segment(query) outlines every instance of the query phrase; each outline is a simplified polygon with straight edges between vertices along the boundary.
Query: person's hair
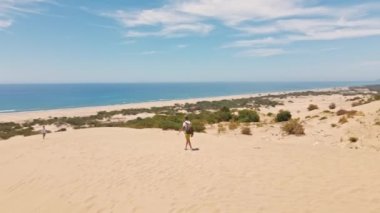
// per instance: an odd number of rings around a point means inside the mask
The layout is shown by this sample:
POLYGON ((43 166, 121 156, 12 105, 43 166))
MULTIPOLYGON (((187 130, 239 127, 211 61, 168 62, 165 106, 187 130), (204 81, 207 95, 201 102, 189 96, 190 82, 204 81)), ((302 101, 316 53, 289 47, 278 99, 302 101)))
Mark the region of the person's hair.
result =
POLYGON ((189 117, 187 116, 185 116, 185 120, 189 120, 189 117))

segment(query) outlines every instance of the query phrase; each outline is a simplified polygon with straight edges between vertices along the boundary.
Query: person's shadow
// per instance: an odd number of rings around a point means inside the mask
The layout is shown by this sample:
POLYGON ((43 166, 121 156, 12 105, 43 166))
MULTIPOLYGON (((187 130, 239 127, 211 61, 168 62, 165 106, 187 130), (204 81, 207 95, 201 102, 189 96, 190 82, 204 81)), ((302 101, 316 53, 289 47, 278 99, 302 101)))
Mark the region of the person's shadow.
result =
POLYGON ((199 151, 201 149, 197 148, 193 148, 192 151, 199 151))

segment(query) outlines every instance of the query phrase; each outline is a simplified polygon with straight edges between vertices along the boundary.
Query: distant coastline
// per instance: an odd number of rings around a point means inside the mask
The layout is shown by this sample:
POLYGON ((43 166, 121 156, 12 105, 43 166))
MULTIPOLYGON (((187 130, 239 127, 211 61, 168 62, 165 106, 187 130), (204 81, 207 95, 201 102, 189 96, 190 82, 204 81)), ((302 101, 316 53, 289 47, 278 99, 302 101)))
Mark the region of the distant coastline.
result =
POLYGON ((0 122, 17 122, 34 119, 38 118, 45 119, 53 117, 62 117, 85 116, 94 115, 101 111, 109 111, 125 109, 138 108, 147 108, 156 107, 171 106, 177 104, 194 103, 202 101, 212 101, 227 100, 244 98, 261 96, 266 95, 286 94, 294 92, 315 91, 332 91, 345 90, 350 88, 348 87, 330 87, 328 88, 305 89, 271 92, 266 92, 246 94, 233 95, 219 96, 209 97, 193 98, 189 98, 174 100, 148 101, 135 103, 119 104, 96 106, 76 107, 44 110, 26 111, 21 112, 13 111, 5 112, 0 114, 0 122))
POLYGON ((165 101, 179 101, 187 99, 206 99, 218 97, 249 95, 263 93, 283 92, 329 88, 367 85, 374 82, 239 82, 216 82, 214 83, 166 83, 100 84, 14 84, 0 85, 0 115, 11 113, 30 112, 34 112, 50 110, 69 110, 78 108, 101 107, 107 106, 112 107, 122 105, 126 105, 165 101))

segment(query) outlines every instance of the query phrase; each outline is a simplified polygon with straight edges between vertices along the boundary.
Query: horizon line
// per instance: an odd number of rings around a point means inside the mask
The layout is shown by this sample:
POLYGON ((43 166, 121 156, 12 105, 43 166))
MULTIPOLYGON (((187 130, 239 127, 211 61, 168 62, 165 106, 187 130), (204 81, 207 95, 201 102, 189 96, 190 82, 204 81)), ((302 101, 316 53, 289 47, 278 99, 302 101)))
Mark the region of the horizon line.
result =
POLYGON ((305 83, 309 82, 328 83, 344 82, 351 83, 349 82, 356 83, 367 83, 374 82, 372 83, 380 82, 380 78, 376 80, 309 80, 279 81, 269 81, 271 80, 265 81, 156 81, 158 82, 152 81, 146 81, 137 82, 139 81, 123 82, 0 82, 0 85, 17 85, 24 84, 24 85, 28 84, 32 85, 33 84, 37 85, 38 84, 169 84, 192 83, 305 83))

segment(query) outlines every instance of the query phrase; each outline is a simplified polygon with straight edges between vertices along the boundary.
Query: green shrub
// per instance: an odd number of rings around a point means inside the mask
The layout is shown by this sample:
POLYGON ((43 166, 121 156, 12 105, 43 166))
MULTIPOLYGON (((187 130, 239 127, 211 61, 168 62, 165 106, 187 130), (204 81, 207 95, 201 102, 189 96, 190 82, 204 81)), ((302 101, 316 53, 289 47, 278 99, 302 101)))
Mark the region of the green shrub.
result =
POLYGON ((200 120, 193 120, 192 122, 192 126, 195 132, 205 132, 206 129, 205 124, 205 123, 200 120))
POLYGON ((229 108, 225 107, 221 108, 219 111, 218 110, 215 114, 217 122, 224 122, 229 121, 231 120, 233 116, 229 108))
POLYGON ((299 122, 299 119, 293 119, 289 121, 282 126, 282 130, 288 134, 291 135, 303 135, 305 134, 303 125, 299 122))
POLYGON ((260 118, 257 112, 252 110, 250 110, 244 109, 246 110, 242 110, 238 112, 238 120, 241 122, 247 123, 254 122, 259 122, 260 120, 260 118))
POLYGON ((155 123, 153 118, 145 118, 143 119, 139 117, 137 119, 133 120, 131 120, 127 121, 126 126, 132 128, 140 129, 147 128, 153 128, 155 127, 155 123))
POLYGON ((159 122, 158 123, 158 128, 160 128, 164 130, 178 130, 182 127, 180 123, 170 120, 165 120, 167 119, 163 120, 159 122))
POLYGON ((71 125, 74 126, 84 126, 86 123, 86 118, 84 117, 73 117, 71 118, 67 118, 66 122, 71 125))
POLYGON ((289 121, 292 117, 291 113, 288 111, 286 111, 280 110, 278 114, 276 116, 275 120, 276 122, 280 122, 289 121))

